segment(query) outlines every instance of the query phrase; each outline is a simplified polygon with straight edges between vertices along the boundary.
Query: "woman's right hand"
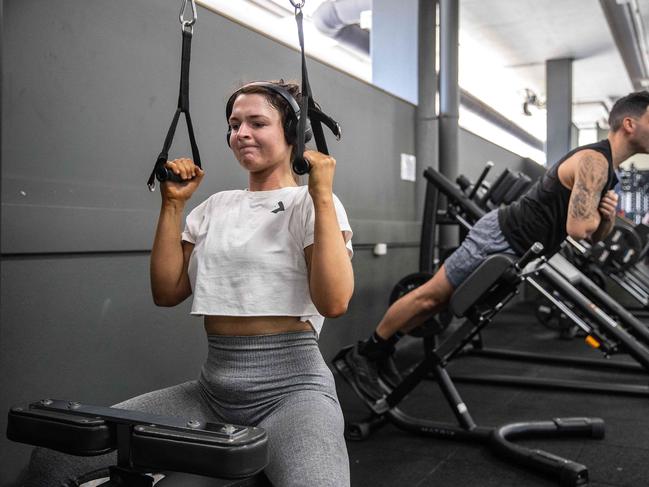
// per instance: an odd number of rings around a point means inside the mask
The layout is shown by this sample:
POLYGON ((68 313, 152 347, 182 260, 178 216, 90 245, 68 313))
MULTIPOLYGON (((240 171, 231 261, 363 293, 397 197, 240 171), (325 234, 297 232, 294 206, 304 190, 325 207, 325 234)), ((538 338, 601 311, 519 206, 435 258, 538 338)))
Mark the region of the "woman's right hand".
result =
POLYGON ((166 181, 160 184, 163 201, 170 201, 183 203, 188 200, 199 186, 204 176, 204 171, 193 163, 195 162, 188 158, 179 158, 165 162, 165 167, 182 178, 184 182, 178 183, 171 181, 166 181))

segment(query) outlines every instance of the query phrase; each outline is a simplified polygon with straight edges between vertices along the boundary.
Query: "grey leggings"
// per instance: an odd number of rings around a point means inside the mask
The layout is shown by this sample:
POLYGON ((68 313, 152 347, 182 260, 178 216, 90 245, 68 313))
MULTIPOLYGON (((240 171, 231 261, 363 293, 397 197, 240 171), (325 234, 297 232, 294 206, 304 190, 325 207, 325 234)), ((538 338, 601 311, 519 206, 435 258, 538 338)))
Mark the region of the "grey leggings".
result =
MULTIPOLYGON (((199 379, 145 394, 116 405, 121 408, 196 419, 212 422, 221 422, 262 427, 268 432, 270 461, 265 472, 274 486, 337 486, 348 486, 350 482, 347 451, 343 435, 344 425, 342 413, 337 399, 333 377, 321 356, 313 331, 275 335, 244 337, 208 336, 209 351, 199 379)), ((114 454, 97 457, 74 457, 39 448, 34 450, 26 487, 55 486, 68 479, 115 462, 114 454)))

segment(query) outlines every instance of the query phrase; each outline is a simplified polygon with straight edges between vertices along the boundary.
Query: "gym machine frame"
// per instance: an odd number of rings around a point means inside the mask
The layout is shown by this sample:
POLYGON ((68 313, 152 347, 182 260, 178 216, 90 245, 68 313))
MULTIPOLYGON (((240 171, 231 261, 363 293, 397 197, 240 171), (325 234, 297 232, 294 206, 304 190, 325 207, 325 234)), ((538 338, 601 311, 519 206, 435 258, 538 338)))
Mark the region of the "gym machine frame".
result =
MULTIPOLYGON (((642 262, 649 252, 649 235, 643 236, 647 241, 639 252, 634 262, 630 263, 620 263, 610 258, 604 276, 612 280, 623 290, 638 303, 638 307, 633 309, 633 313, 640 317, 644 317, 649 316, 649 275, 646 270, 642 268, 642 262)), ((592 249, 587 246, 568 237, 567 241, 570 245, 571 253, 575 253, 582 260, 586 260, 592 249)), ((594 264, 586 261, 585 264, 591 269, 594 264)), ((638 246, 642 246, 642 242, 638 242, 638 246)))
MULTIPOLYGON (((528 437, 559 437, 572 436, 604 438, 604 422, 598 418, 556 418, 550 421, 533 421, 508 424, 497 427, 483 427, 476 425, 446 369, 449 362, 485 327, 510 299, 518 293, 518 287, 524 278, 521 268, 542 249, 538 244, 517 262, 511 257, 499 254, 488 257, 454 293, 450 306, 456 316, 465 318, 464 322, 439 344, 435 333, 423 333, 425 356, 408 374, 399 385, 386 396, 376 401, 367 398, 356 385, 344 358, 350 347, 342 349, 333 360, 333 365, 372 411, 371 416, 365 421, 346 424, 346 436, 350 439, 360 440, 368 437, 372 430, 389 421, 404 430, 437 438, 484 442, 499 455, 515 463, 556 478, 562 486, 575 486, 588 484, 588 471, 585 466, 547 452, 514 444, 512 440, 528 437), (399 403, 421 382, 432 374, 437 382, 457 421, 458 425, 412 417, 398 408, 399 403)), ((439 193, 433 185, 428 184, 425 214, 437 213, 439 193)), ((426 271, 427 262, 432 262, 432 254, 428 260, 427 249, 421 248, 421 270, 426 271)), ((425 226, 421 235, 431 232, 435 227, 425 226)))
MULTIPOLYGON (((649 334, 646 327, 575 268, 572 269, 573 282, 586 290, 610 311, 616 313, 619 323, 587 297, 560 272, 571 265, 559 255, 548 260, 534 272, 525 276, 525 280, 563 313, 587 335, 589 344, 598 348, 608 357, 613 353, 624 352, 633 357, 637 363, 569 357, 564 357, 501 349, 490 349, 485 347, 479 334, 461 354, 509 360, 515 360, 601 368, 627 372, 646 373, 649 369, 649 334), (554 289, 559 294, 548 291, 546 286, 554 289)), ((471 194, 467 195, 443 175, 428 167, 424 174, 427 180, 427 192, 420 255, 421 266, 433 261, 435 225, 454 223, 467 230, 486 212, 473 200, 477 187, 481 185, 491 167, 487 165, 478 179, 471 194), (438 212, 437 191, 447 197, 448 206, 445 212, 438 212)), ((454 375, 454 381, 463 382, 508 385, 590 392, 606 392, 649 397, 649 386, 641 384, 613 384, 596 382, 481 374, 483 375, 454 375)))

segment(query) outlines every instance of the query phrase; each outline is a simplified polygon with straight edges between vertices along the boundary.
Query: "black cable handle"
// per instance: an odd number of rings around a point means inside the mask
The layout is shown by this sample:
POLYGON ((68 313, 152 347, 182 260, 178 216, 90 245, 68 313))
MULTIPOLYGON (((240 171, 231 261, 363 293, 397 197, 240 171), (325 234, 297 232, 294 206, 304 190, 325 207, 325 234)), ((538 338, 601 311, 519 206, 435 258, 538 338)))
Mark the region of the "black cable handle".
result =
POLYGON ((165 139, 163 148, 156 160, 154 167, 149 177, 147 184, 150 191, 155 191, 155 179, 161 182, 166 181, 183 182, 181 178, 165 167, 168 157, 169 150, 172 144, 178 122, 181 114, 185 115, 193 160, 195 165, 202 169, 199 150, 195 137, 189 109, 189 72, 191 57, 191 44, 193 33, 193 25, 196 21, 196 9, 194 0, 183 0, 180 18, 182 26, 182 51, 180 85, 177 109, 175 113, 165 139), (188 1, 191 2, 193 17, 190 21, 184 19, 184 11, 188 1))

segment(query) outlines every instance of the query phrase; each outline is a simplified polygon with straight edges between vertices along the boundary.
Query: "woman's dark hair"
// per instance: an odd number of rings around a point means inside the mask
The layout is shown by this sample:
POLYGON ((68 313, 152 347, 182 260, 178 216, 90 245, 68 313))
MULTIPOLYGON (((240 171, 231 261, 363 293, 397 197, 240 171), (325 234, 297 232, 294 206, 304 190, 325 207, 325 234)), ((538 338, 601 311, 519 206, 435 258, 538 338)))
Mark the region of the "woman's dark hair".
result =
POLYGON ((644 114, 649 104, 649 91, 640 91, 638 92, 634 92, 617 100, 610 112, 608 121, 610 129, 613 132, 619 130, 625 117, 631 117, 638 118, 644 114))

